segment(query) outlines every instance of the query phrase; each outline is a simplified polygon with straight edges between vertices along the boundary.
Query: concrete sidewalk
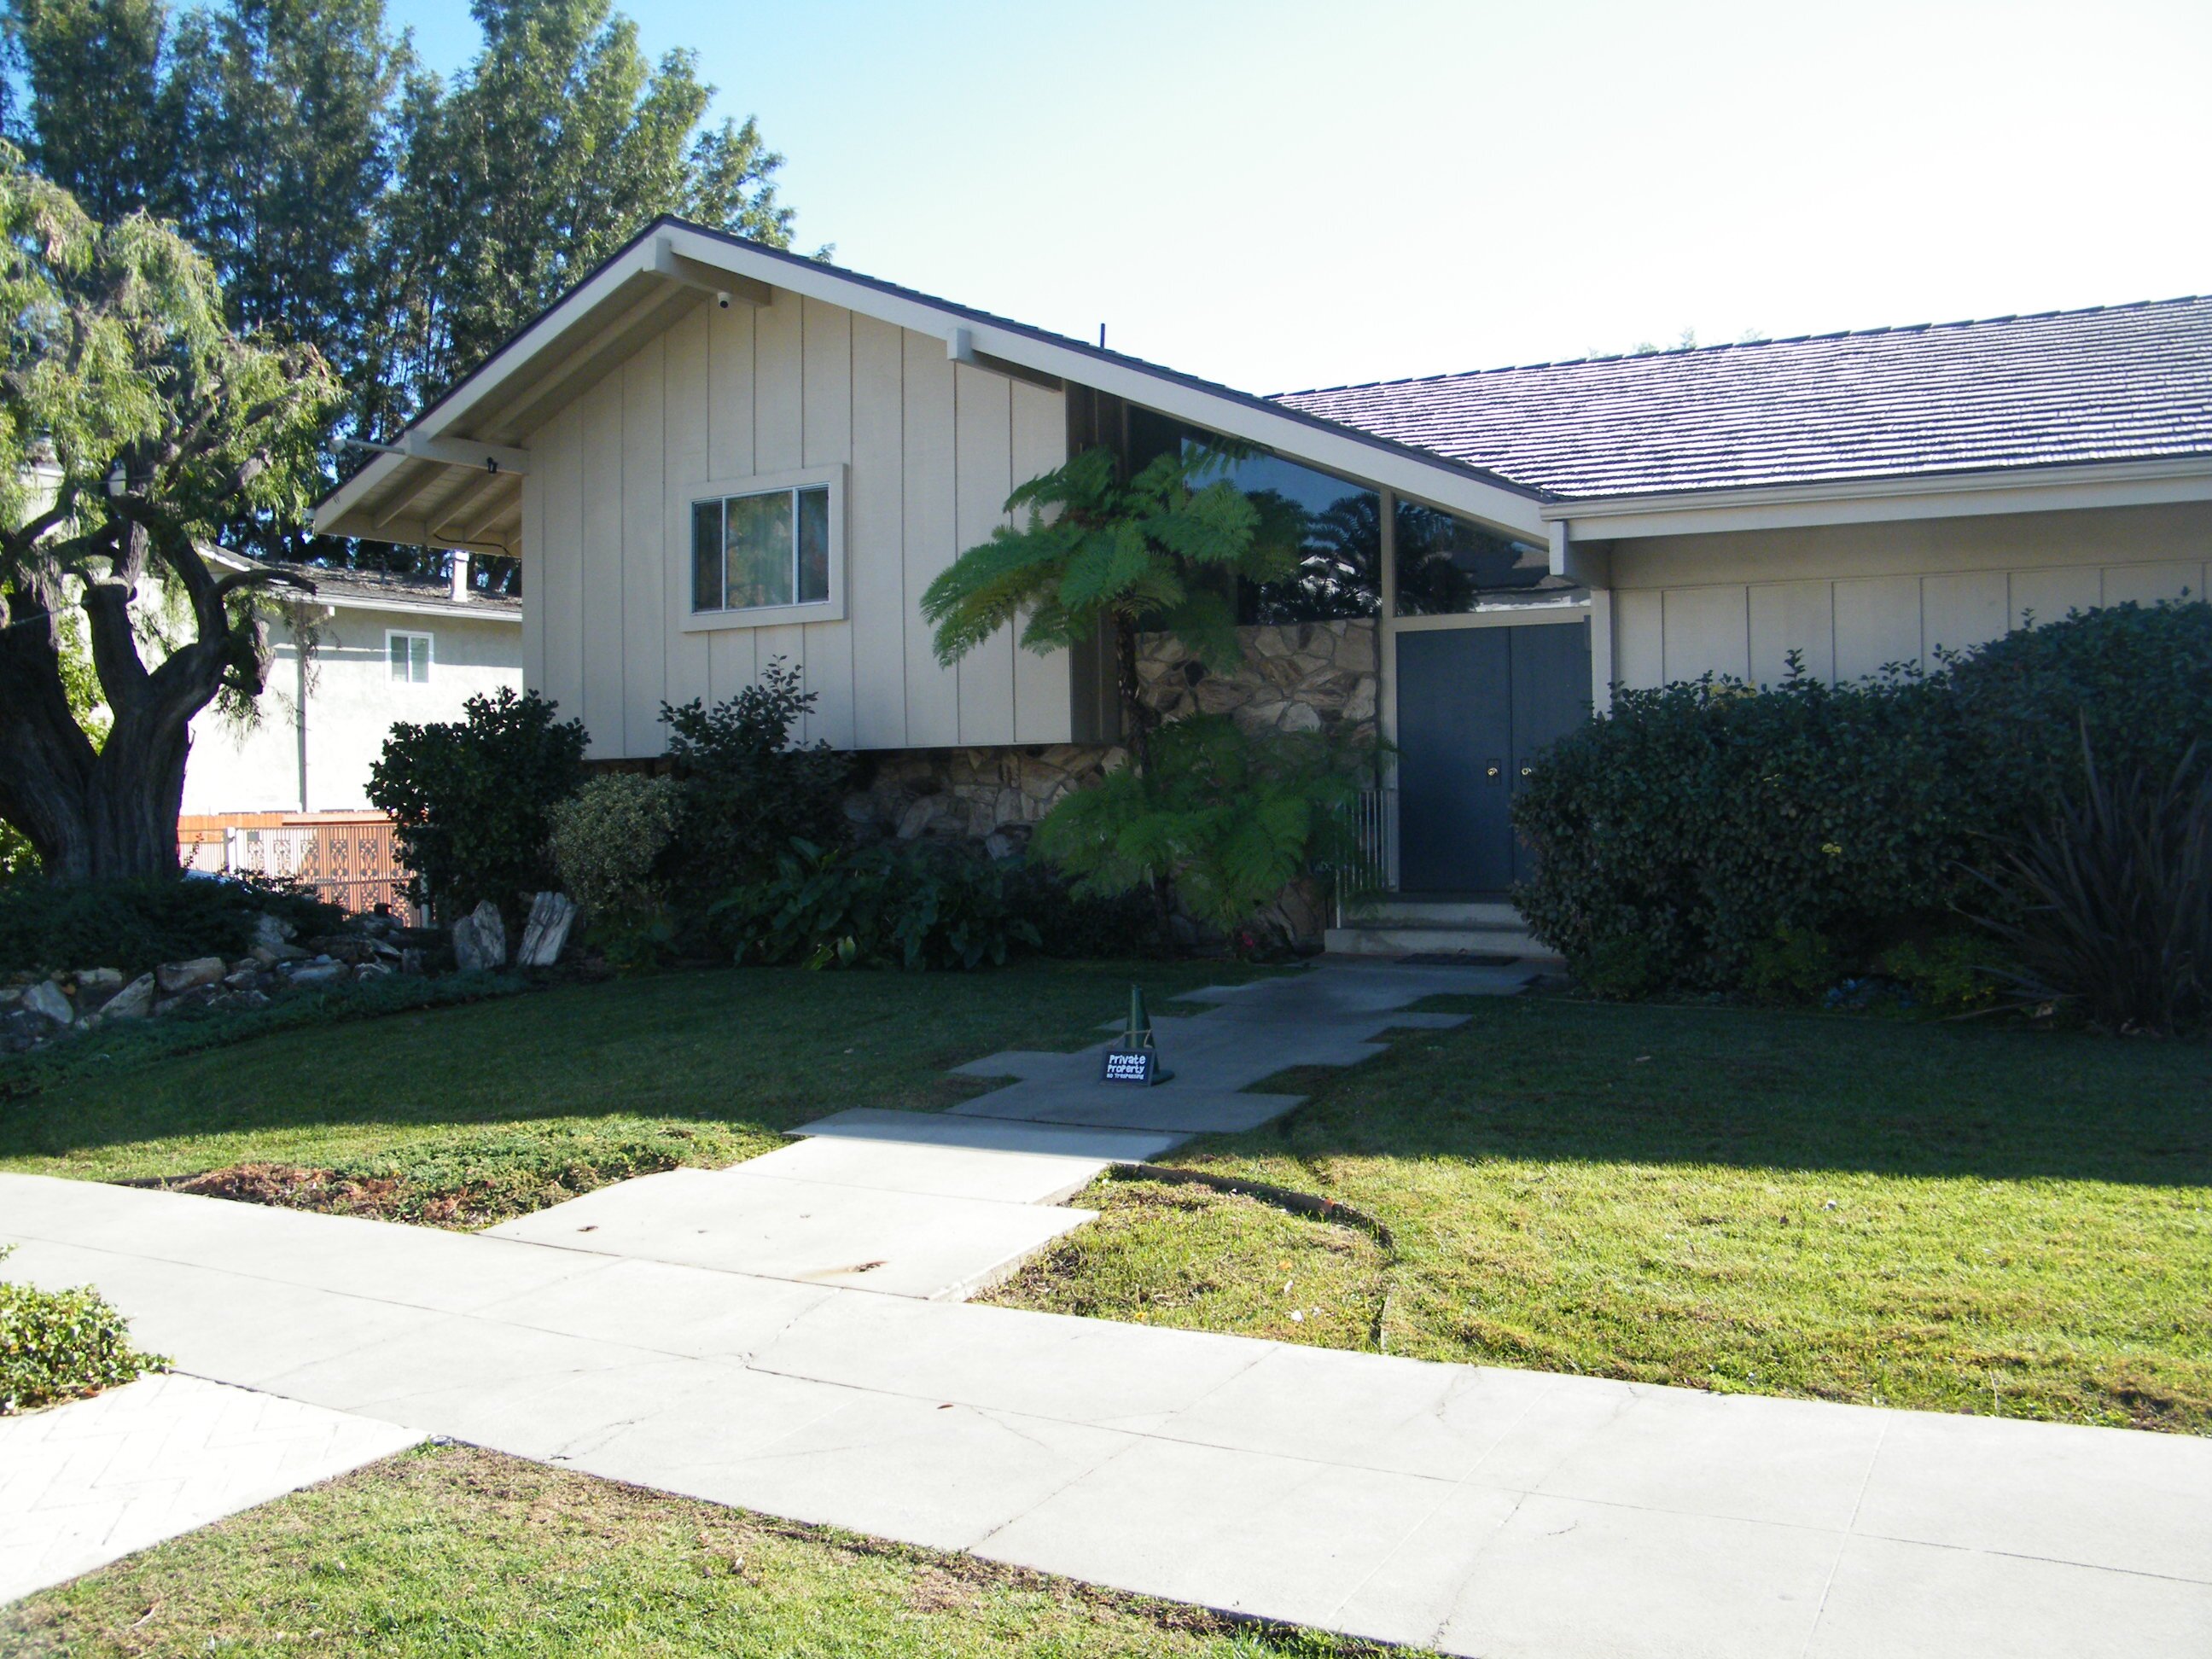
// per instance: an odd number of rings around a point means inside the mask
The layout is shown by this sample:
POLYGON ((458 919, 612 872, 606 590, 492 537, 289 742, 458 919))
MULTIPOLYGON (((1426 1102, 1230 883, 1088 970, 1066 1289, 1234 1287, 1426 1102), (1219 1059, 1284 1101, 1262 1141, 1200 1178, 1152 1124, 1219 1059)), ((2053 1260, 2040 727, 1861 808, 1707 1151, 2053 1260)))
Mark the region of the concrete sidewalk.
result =
POLYGON ((1006 1560, 1116 1586, 1283 1620, 1481 1656, 1978 1656, 2199 1659, 2212 1648, 2212 1440, 1735 1396, 1359 1355, 970 1305, 88 1183, 0 1175, 0 1239, 21 1244, 9 1272, 49 1285, 93 1282, 131 1316, 137 1337, 194 1375, 666 1490, 1006 1560))

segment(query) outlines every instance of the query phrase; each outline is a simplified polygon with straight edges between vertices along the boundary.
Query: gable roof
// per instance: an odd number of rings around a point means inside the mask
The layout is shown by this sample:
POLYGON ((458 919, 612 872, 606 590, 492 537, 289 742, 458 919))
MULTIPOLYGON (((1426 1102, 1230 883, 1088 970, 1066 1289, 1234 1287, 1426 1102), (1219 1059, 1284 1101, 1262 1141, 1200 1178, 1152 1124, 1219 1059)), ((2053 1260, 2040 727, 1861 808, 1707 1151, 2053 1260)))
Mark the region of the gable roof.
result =
POLYGON ((1530 366, 1281 394, 1282 405, 1485 468, 1562 499, 1632 496, 2212 454, 2212 296, 1530 366))
POLYGON ((690 310, 721 295, 766 304, 780 293, 823 301, 946 342, 948 352, 994 371, 1088 386, 1320 468, 1384 485, 1520 535, 1542 535, 1540 489, 1502 478, 1481 467, 1108 349, 676 218, 656 220, 424 410, 391 447, 318 503, 314 523, 322 533, 509 553, 520 532, 519 476, 530 458, 516 447, 547 416, 690 310))

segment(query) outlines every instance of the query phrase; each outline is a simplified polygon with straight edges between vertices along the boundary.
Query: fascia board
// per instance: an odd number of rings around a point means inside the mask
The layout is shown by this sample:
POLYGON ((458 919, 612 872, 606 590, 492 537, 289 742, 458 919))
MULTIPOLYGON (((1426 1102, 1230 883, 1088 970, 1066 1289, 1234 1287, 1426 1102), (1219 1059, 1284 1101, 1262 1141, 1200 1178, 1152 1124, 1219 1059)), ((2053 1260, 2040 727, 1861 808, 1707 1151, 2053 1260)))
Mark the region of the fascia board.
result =
POLYGON ((2212 456, 1931 476, 1675 495, 1547 502, 1541 511, 1547 521, 1566 524, 1575 539, 1601 540, 2131 506, 2212 500, 2212 456))

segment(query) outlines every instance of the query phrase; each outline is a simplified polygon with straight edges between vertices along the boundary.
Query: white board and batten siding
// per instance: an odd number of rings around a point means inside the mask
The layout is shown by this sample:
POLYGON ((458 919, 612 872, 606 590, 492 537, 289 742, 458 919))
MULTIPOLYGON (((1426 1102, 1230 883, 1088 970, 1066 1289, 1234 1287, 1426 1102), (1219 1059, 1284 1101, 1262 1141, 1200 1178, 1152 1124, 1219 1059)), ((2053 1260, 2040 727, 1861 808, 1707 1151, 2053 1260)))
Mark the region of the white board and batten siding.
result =
POLYGON ((1006 629, 949 669, 939 665, 919 604, 923 588, 960 553, 1007 520, 1003 504, 1013 486, 1065 460, 1063 395, 949 360, 944 341, 780 290, 768 307, 703 307, 685 316, 551 417, 528 441, 533 460, 523 489, 526 683, 586 722, 593 758, 648 757, 665 750, 661 702, 721 702, 752 683, 778 658, 798 668, 817 700, 802 737, 861 750, 1067 742, 1073 724, 1068 658, 1021 651, 1006 629), (686 487, 835 470, 842 484, 842 617, 749 626, 734 612, 702 629, 690 613, 690 549, 686 487))
POLYGON ((1614 681, 1640 688, 1714 673, 1770 685, 1786 677, 1789 653, 1799 653, 1807 673, 1834 684, 1856 680, 1898 662, 1936 667, 1939 649, 1964 650, 2021 627, 2108 605, 2206 596, 2212 561, 2212 509, 2192 504, 1663 538, 1618 544, 1613 555, 1614 681))

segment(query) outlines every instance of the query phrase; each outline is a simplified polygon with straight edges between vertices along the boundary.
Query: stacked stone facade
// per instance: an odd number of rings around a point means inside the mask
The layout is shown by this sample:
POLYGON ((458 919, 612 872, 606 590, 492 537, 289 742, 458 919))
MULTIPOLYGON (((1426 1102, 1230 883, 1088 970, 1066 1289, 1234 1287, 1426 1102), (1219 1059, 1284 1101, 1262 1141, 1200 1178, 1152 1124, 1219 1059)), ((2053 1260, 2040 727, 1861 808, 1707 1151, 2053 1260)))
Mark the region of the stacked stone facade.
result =
MULTIPOLYGON (((1370 740, 1375 735, 1379 683, 1376 624, 1367 619, 1240 628, 1243 661, 1228 672, 1211 672, 1169 634, 1147 634, 1139 640, 1139 677, 1146 702, 1168 720, 1198 713, 1228 714, 1248 728, 1297 732, 1347 727, 1354 737, 1370 740)), ((1124 761, 1119 746, 1061 744, 877 752, 863 756, 859 787, 845 801, 846 812, 864 837, 977 840, 999 856, 1024 849, 1035 825, 1064 794, 1095 781, 1124 761)))

